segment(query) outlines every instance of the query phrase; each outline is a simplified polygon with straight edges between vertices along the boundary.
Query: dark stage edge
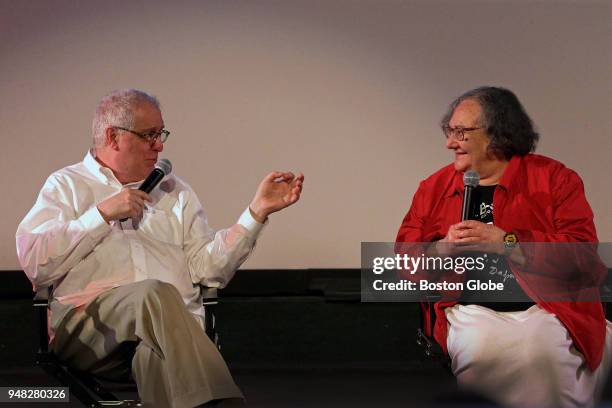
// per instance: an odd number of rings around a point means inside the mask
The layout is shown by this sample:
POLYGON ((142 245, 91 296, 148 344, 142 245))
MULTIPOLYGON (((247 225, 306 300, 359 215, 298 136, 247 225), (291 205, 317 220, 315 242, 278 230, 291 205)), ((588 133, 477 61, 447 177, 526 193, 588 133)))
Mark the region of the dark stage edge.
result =
MULTIPOLYGON (((256 408, 305 407, 324 407, 353 408, 378 407, 382 408, 443 406, 435 401, 442 396, 441 389, 450 397, 455 391, 453 378, 445 377, 441 383, 437 374, 421 370, 403 370, 338 367, 312 367, 310 368, 269 368, 265 369, 245 368, 231 368, 234 378, 246 397, 248 407, 256 408)), ((37 367, 25 367, 0 370, 0 386, 58 386, 60 384, 37 367)), ((10 406, 21 407, 85 407, 71 396, 71 403, 37 404, 0 404, 2 408, 10 406)))

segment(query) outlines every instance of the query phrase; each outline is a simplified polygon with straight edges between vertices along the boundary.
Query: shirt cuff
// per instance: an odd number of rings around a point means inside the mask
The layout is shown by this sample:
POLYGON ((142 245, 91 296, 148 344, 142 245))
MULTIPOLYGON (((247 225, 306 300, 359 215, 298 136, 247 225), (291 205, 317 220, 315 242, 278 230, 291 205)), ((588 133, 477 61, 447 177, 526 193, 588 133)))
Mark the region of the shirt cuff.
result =
POLYGON ((264 226, 268 223, 267 219, 263 224, 255 220, 251 214, 250 209, 247 207, 238 220, 238 224, 242 225, 245 228, 255 237, 260 233, 264 226))
POLYGON ((111 226, 107 224, 96 206, 94 206, 85 212, 79 219, 84 228, 93 239, 95 241, 99 240, 111 230, 111 226))

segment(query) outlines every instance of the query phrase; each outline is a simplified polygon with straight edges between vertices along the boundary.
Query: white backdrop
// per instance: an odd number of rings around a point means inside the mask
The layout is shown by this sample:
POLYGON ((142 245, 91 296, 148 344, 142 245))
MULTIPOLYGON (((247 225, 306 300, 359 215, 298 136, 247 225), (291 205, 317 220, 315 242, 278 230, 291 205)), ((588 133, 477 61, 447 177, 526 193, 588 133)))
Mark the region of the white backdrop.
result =
POLYGON ((14 247, 14 233, 49 172, 81 160, 90 144, 90 123, 95 104, 108 90, 135 86, 157 95, 162 102, 165 122, 172 133, 163 154, 173 162, 176 173, 192 184, 205 206, 215 229, 232 224, 251 199, 260 178, 274 169, 301 171, 307 175, 302 199, 297 205, 273 217, 246 268, 359 267, 360 241, 392 241, 419 181, 452 160, 437 124, 450 100, 465 90, 481 85, 502 85, 515 91, 536 123, 542 136, 538 152, 558 159, 582 175, 602 242, 612 240, 610 165, 612 114, 612 1, 411 1, 301 0, 297 1, 0 1, 0 21, 0 122, 2 126, 0 226, 0 269, 19 269, 14 247))

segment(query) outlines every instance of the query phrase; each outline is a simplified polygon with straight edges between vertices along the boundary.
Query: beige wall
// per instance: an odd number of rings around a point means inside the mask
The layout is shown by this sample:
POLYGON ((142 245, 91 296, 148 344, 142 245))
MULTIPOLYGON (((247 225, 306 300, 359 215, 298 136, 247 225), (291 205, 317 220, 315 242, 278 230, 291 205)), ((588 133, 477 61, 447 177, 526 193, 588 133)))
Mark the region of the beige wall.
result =
POLYGON ((95 103, 105 92, 122 87, 138 87, 156 94, 163 104, 165 121, 172 134, 164 153, 173 161, 176 172, 193 185, 207 209, 214 228, 231 224, 250 200, 260 178, 272 169, 289 169, 306 173, 304 195, 299 205, 273 217, 246 268, 359 267, 360 241, 392 241, 419 181, 452 159, 436 123, 450 100, 464 90, 483 84, 507 86, 518 94, 543 135, 538 152, 557 158, 582 175, 602 242, 612 240, 610 165, 612 117, 612 2, 579 1, 302 1, 155 2, 151 1, 0 1, 0 121, 2 125, 0 227, 0 269, 19 269, 14 248, 14 233, 49 172, 80 160, 89 146, 90 122, 95 103))

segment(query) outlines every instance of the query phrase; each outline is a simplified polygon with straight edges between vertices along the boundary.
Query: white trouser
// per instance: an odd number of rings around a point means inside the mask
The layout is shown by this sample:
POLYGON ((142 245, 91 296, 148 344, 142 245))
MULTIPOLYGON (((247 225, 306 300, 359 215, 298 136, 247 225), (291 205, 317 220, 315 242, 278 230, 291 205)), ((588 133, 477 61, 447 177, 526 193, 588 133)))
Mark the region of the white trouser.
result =
POLYGON ((567 330, 556 317, 537 306, 533 306, 526 311, 512 312, 498 312, 478 305, 456 305, 445 310, 449 326, 447 343, 449 354, 452 360, 452 369, 460 386, 473 390, 490 399, 506 406, 525 407, 593 407, 598 400, 602 392, 610 365, 612 350, 612 323, 607 322, 606 342, 602 362, 594 372, 587 367, 583 356, 574 346, 567 330))

